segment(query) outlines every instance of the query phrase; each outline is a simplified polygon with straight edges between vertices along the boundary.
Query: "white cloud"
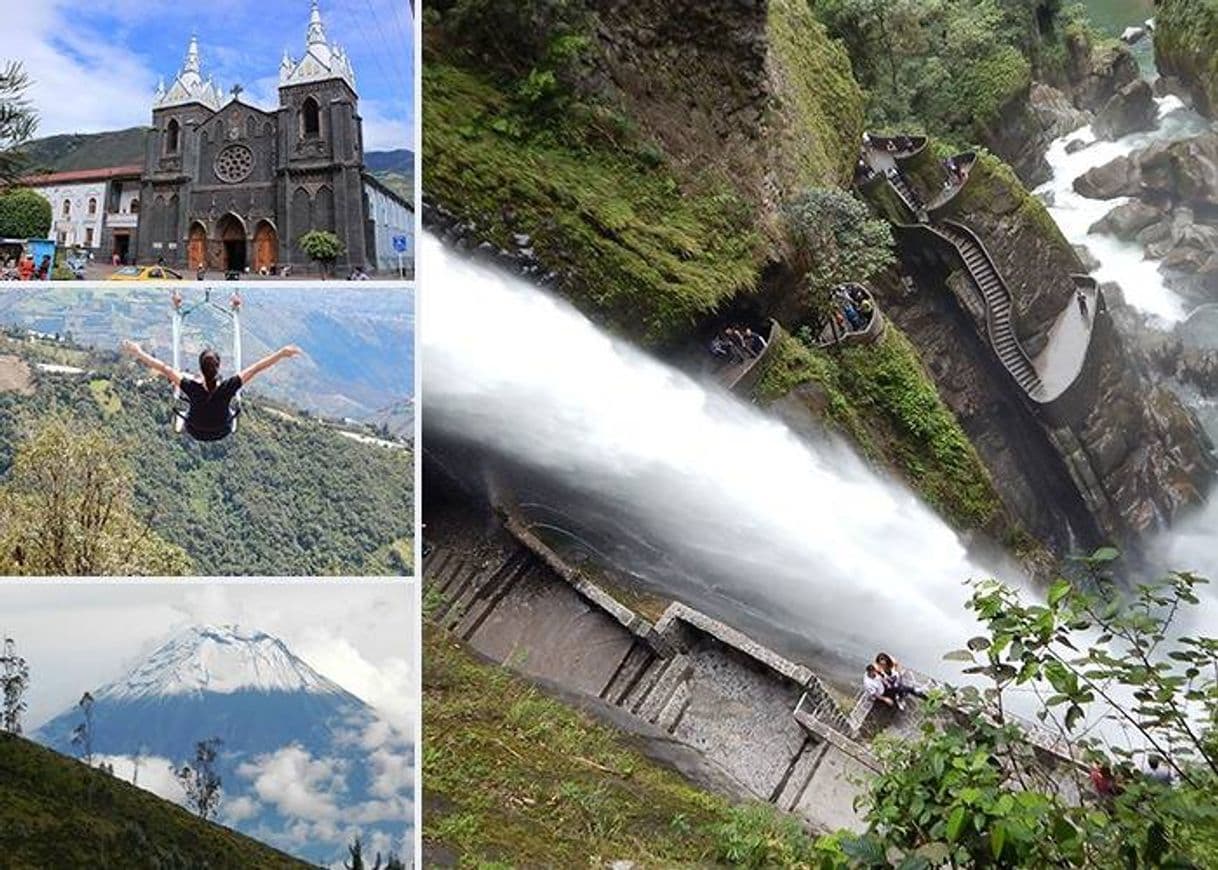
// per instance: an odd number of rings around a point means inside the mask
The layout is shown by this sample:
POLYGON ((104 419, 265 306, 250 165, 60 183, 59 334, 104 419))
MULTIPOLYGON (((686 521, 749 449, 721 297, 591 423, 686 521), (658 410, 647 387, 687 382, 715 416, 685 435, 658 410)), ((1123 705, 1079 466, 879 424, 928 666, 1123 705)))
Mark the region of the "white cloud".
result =
POLYGON ((398 114, 387 114, 385 105, 379 100, 364 99, 358 105, 363 122, 365 151, 392 150, 406 148, 415 149, 413 126, 408 119, 401 116, 402 107, 396 107, 398 114))
POLYGON ((39 135, 72 132, 93 132, 149 124, 151 99, 156 85, 156 74, 137 57, 113 42, 109 35, 84 28, 66 0, 12 0, 5 4, 5 18, 14 24, 5 46, 5 58, 22 62, 33 81, 28 94, 40 114, 39 135))
POLYGON ((262 801, 273 804, 281 815, 311 822, 334 821, 341 815, 334 798, 345 791, 342 761, 335 759, 316 759, 302 747, 293 744, 239 766, 236 773, 252 782, 253 789, 262 801))
POLYGON ((350 638, 360 636, 357 632, 339 634, 332 626, 319 626, 302 633, 293 650, 314 669, 333 680, 375 708, 394 726, 407 733, 413 733, 418 707, 415 676, 417 671, 408 658, 415 650, 406 648, 407 636, 403 633, 401 654, 382 658, 374 662, 361 651, 350 638))
POLYGON ((168 759, 157 756, 141 756, 138 760, 138 778, 135 772, 136 760, 133 756, 119 755, 94 755, 95 767, 104 763, 113 765, 115 777, 128 782, 132 782, 164 799, 182 805, 186 804, 186 795, 181 785, 174 775, 175 765, 168 759))
POLYGON ((222 812, 227 824, 236 825, 243 821, 255 817, 262 811, 262 807, 258 802, 248 795, 242 795, 222 804, 222 812))

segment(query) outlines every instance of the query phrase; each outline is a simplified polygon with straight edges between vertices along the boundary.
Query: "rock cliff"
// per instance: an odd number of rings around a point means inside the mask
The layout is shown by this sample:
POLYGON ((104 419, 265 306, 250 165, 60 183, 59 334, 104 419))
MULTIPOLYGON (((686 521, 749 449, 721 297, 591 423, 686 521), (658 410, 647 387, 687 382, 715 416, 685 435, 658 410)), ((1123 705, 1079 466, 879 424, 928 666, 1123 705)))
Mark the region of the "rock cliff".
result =
POLYGON ((1189 91, 1198 110, 1213 118, 1218 109, 1218 0, 1161 0, 1156 13, 1154 43, 1156 64, 1161 74, 1179 79, 1189 91))
MULTIPOLYGON (((903 301, 902 325, 908 324, 924 355, 936 358, 931 367, 946 399, 973 435, 1007 504, 1031 529, 1043 529, 1050 514, 1069 513, 1081 500, 1102 540, 1133 547, 1142 536, 1171 523, 1185 508, 1203 501, 1215 468, 1211 446, 1195 419, 1171 392, 1150 380, 1147 362, 1128 344, 1106 314, 1097 312, 1085 368, 1069 397, 1049 404, 1023 403, 1044 431, 1038 440, 1022 425, 994 426, 1002 396, 978 393, 1010 393, 1016 389, 1009 379, 983 378, 972 342, 942 341, 923 323, 934 306, 903 301), (1053 508, 1033 504, 1028 495, 1037 491, 1045 499, 1052 490, 1053 508), (1061 467, 1047 453, 1055 453, 1063 461, 1068 480, 1060 478, 1061 467), (1045 476, 1039 481, 1025 477, 1033 468, 1045 476), (1016 463, 1023 468, 1023 474, 1006 473, 1016 463)), ((1076 284, 1070 275, 1085 271, 1077 255, 1039 201, 1030 196, 1007 166, 983 153, 972 166, 966 185, 938 214, 966 223, 981 238, 1013 295, 1015 332, 1032 358, 1043 351, 1060 314, 1075 302, 1076 284)), ((928 292, 940 291, 951 276, 921 267, 928 292)), ((933 169, 926 165, 913 176, 928 196, 935 190, 933 169)), ((920 237, 905 236, 904 248, 917 262, 920 237)), ((1086 524, 1072 517, 1070 525, 1081 538, 1086 524)))
POLYGON ((469 45, 454 11, 435 12, 427 33, 424 73, 424 187, 429 200, 448 209, 496 247, 511 248, 524 238, 542 273, 589 315, 651 345, 671 344, 733 297, 754 290, 764 267, 779 257, 778 204, 806 185, 844 185, 850 178, 862 129, 862 97, 846 56, 800 0, 717 3, 587 0, 574 26, 544 38, 539 64, 522 77, 486 69, 487 50, 469 45), (561 65, 553 59, 559 54, 576 58, 561 65))

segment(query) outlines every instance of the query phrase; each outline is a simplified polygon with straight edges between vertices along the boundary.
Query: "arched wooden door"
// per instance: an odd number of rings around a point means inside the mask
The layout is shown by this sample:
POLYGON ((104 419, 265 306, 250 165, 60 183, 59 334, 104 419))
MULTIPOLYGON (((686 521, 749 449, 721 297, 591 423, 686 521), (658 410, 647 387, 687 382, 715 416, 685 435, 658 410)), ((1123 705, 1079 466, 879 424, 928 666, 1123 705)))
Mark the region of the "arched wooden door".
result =
POLYGON ((207 237, 206 231, 202 225, 195 223, 191 228, 188 241, 188 261, 190 269, 196 269, 206 265, 207 237))
POLYGON ((241 272, 247 267, 247 239, 244 225, 234 214, 228 213, 221 218, 217 225, 217 233, 222 241, 223 253, 223 260, 222 267, 227 272, 241 272))
POLYGON ((256 229, 254 237, 254 270, 259 271, 268 270, 277 263, 278 251, 278 235, 273 226, 268 221, 261 221, 256 229))

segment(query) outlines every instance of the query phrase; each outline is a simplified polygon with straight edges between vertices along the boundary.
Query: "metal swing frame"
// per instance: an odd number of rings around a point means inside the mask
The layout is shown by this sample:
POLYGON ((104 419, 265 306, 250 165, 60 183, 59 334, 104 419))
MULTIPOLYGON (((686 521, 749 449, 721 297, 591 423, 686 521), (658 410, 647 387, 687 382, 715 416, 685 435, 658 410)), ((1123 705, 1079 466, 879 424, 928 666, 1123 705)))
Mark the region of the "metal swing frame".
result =
MULTIPOLYGON (((240 315, 242 301, 238 293, 233 293, 227 306, 212 300, 212 288, 206 287, 203 299, 191 305, 178 305, 173 308, 172 323, 173 367, 175 371, 182 372, 182 328, 186 318, 197 310, 211 308, 229 317, 233 330, 233 356, 235 371, 242 371, 242 349, 240 315)), ((172 423, 174 432, 179 434, 184 431, 189 405, 183 398, 179 384, 173 387, 172 423)), ((238 418, 242 410, 240 389, 238 389, 231 402, 229 420, 230 434, 236 434, 238 418)))

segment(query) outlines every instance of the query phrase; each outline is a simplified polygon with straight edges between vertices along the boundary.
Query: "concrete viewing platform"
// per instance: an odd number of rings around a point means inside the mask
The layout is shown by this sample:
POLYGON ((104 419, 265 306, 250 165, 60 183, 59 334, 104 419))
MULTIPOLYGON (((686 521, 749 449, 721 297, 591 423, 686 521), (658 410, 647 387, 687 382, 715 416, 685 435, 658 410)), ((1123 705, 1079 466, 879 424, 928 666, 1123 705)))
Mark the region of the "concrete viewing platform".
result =
MULTIPOLYGON (((564 560, 535 534, 515 508, 500 508, 496 547, 488 550, 484 539, 446 538, 443 524, 432 528, 442 538, 426 558, 425 580, 431 619, 489 659, 579 699, 582 705, 643 739, 679 744, 703 758, 730 783, 729 792, 768 802, 817 831, 864 830, 865 824, 854 803, 884 766, 872 747, 878 733, 912 737, 923 717, 914 701, 901 713, 861 695, 845 700, 808 666, 794 662, 732 627, 680 602, 671 602, 653 622, 564 560)), ((1029 741, 1050 771, 1076 766, 1072 750, 1028 722, 1029 741)), ((948 708, 945 716, 973 715, 948 708)), ((932 680, 918 677, 923 688, 932 688, 932 680)))

